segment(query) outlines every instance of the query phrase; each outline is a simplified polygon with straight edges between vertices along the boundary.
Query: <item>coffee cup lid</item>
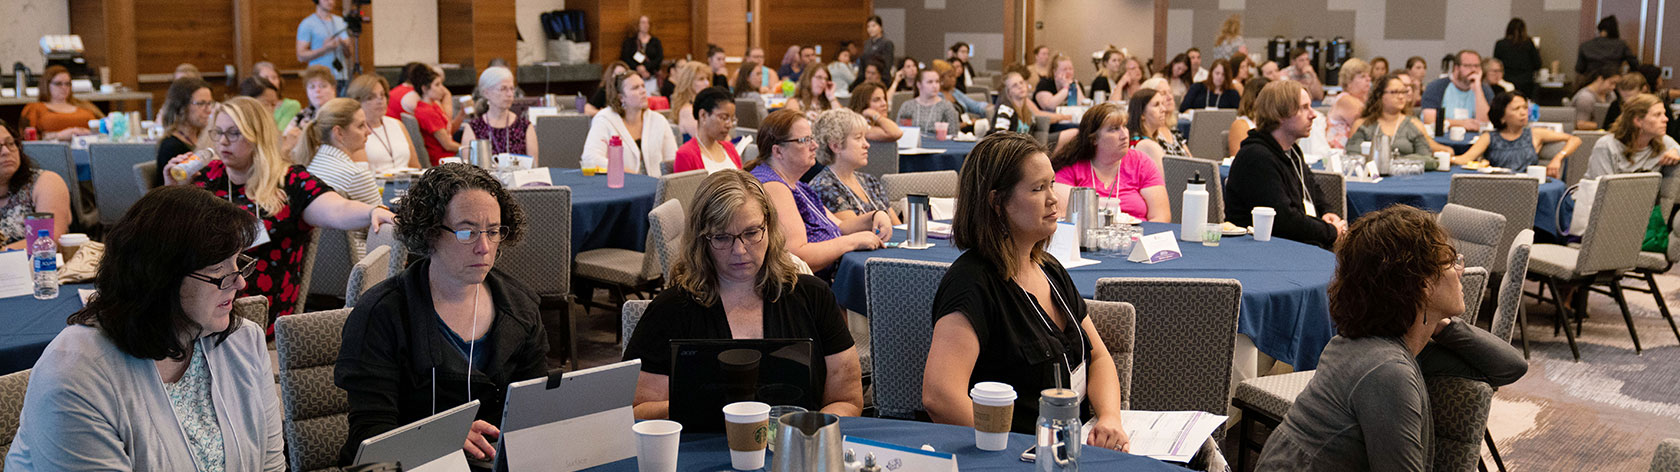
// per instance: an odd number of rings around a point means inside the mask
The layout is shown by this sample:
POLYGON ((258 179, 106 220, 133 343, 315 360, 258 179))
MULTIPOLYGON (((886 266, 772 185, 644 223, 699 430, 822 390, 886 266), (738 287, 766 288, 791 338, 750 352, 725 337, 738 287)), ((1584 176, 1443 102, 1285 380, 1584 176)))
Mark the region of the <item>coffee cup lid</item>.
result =
POLYGON ((59 239, 59 245, 80 245, 89 241, 88 235, 80 233, 67 233, 61 235, 59 239))
POLYGON ((1276 213, 1275 209, 1268 207, 1254 207, 1251 212, 1252 214, 1267 215, 1275 215, 1276 213))
POLYGON ((1012 385, 999 382, 978 382, 971 390, 971 396, 976 397, 1001 400, 1012 400, 1018 397, 1012 385))

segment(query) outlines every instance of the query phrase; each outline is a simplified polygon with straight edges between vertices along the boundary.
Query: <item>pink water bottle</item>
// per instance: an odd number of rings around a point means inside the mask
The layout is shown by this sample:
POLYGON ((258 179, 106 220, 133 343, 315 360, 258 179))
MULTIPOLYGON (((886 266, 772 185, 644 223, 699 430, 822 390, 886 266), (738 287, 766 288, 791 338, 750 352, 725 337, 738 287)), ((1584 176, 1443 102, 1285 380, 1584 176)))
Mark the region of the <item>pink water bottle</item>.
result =
POLYGON ((612 136, 609 141, 607 150, 608 168, 608 187, 613 189, 622 188, 624 184, 625 165, 623 159, 623 145, 620 136, 612 136))

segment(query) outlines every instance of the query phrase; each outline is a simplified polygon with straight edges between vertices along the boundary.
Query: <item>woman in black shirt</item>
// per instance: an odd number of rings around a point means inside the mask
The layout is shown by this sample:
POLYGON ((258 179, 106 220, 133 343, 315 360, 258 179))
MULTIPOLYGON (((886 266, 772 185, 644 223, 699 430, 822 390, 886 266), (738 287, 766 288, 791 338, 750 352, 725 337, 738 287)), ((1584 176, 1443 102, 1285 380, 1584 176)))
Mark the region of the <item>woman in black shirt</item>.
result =
POLYGON ((1230 80, 1232 76, 1229 62, 1225 59, 1217 59, 1210 65, 1208 79, 1191 85, 1180 104, 1180 111, 1209 108, 1236 109, 1240 103, 1241 92, 1233 87, 1230 80))
POLYGON ((164 168, 170 160, 180 155, 193 152, 200 132, 208 126, 209 120, 217 105, 209 85, 201 79, 190 77, 176 79, 169 87, 161 115, 161 122, 168 135, 159 142, 156 158, 159 183, 164 168))
POLYGON ((1058 385, 1069 386, 1087 400, 1084 417, 1094 412, 1088 444, 1125 451, 1129 442, 1120 421, 1121 395, 1116 367, 1093 322, 1086 317, 1086 307, 1067 271, 1043 249, 1058 227, 1053 168, 1042 147, 1030 137, 1015 133, 998 133, 981 140, 963 165, 953 229, 955 247, 966 250, 950 267, 940 283, 933 305, 933 334, 923 381, 923 404, 935 422, 968 426, 973 424, 973 409, 967 390, 976 382, 993 381, 1012 385, 1018 395, 1011 430, 1029 434, 1035 429, 1040 391, 1058 385))
POLYGON ((822 392, 819 405, 801 405, 841 416, 858 416, 863 408, 860 361, 842 311, 826 283, 810 275, 799 275, 786 250, 773 207, 756 178, 742 170, 726 170, 711 174, 703 182, 687 212, 690 217, 683 249, 672 268, 672 285, 650 303, 626 345, 624 359, 643 359, 634 402, 637 419, 668 418, 671 339, 732 339, 811 338, 815 353, 823 357, 823 362, 813 363, 814 377, 824 381, 812 389, 822 392))
POLYGON ((1492 55, 1505 65, 1505 77, 1518 91, 1522 91, 1527 96, 1535 96, 1536 89, 1535 74, 1542 64, 1538 49, 1526 29, 1526 23, 1520 18, 1512 18, 1507 25, 1506 36, 1496 42, 1492 55))

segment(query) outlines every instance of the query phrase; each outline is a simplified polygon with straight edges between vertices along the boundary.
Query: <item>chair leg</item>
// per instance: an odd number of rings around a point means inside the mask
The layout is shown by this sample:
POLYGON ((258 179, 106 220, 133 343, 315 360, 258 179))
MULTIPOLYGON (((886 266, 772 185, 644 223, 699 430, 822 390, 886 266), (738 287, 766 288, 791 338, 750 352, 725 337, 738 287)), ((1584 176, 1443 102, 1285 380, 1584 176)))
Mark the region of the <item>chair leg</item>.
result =
POLYGON ((1613 296, 1619 307, 1622 315, 1627 326, 1637 354, 1642 353, 1642 349, 1634 323, 1631 318, 1631 314, 1624 296, 1623 289, 1618 281, 1612 281, 1609 285, 1613 296))
POLYGON ((1245 409, 1241 409, 1239 414, 1241 415, 1238 422, 1238 433, 1236 443, 1236 472, 1248 472, 1247 442, 1249 439, 1250 429, 1249 425, 1253 420, 1251 416, 1254 413, 1245 409))
POLYGON ((1495 442, 1491 435, 1490 431, 1484 428, 1484 434, 1485 440, 1496 466, 1497 470, 1501 472, 1506 472, 1506 468, 1504 464, 1495 442))
POLYGON ((1575 361, 1579 363, 1580 357, 1579 350, 1574 338, 1574 333, 1568 328, 1568 320, 1570 313, 1562 304, 1560 292, 1557 287, 1559 283, 1554 280, 1548 285, 1551 289, 1553 295, 1552 299, 1556 312, 1556 324, 1554 326, 1554 337, 1560 324, 1561 326, 1572 352, 1575 361))
POLYGON ((1529 359, 1530 353, 1529 341, 1526 335, 1526 311, 1521 306, 1520 302, 1517 311, 1517 317, 1515 329, 1517 335, 1521 337, 1522 343, 1522 347, 1525 359, 1529 359))
POLYGON ((1680 340, 1680 330, 1666 305, 1665 297, 1657 286, 1653 272, 1644 272, 1643 275, 1656 302, 1660 312, 1665 319, 1670 325, 1677 339, 1680 340))

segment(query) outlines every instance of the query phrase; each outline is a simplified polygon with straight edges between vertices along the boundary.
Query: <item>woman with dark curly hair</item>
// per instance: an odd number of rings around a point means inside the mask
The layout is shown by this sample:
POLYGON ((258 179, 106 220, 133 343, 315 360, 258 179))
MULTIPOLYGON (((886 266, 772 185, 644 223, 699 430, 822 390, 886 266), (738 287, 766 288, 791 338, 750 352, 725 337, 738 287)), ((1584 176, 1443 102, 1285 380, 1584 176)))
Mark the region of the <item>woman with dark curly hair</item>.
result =
POLYGON ((1396 470, 1428 470, 1434 448, 1429 400, 1424 378, 1439 375, 1465 377, 1499 386, 1519 380, 1528 368, 1524 358, 1508 343, 1487 332, 1453 319, 1466 309, 1460 281, 1465 266, 1433 214, 1407 206, 1397 205, 1361 217, 1336 244, 1337 269, 1329 288, 1330 312, 1338 333, 1322 352, 1316 373, 1265 445, 1257 470, 1330 471, 1387 469, 1396 470))
POLYGON ((341 450, 340 463, 349 466, 362 440, 473 400, 484 402, 463 446, 470 459, 491 460, 503 409, 503 392, 510 383, 546 375, 547 338, 540 320, 538 295, 520 281, 494 269, 500 245, 517 243, 525 229, 525 215, 506 189, 484 170, 463 164, 448 164, 429 169, 409 191, 397 219, 396 238, 417 259, 400 273, 368 290, 347 319, 333 381, 349 395, 349 433, 341 450))

